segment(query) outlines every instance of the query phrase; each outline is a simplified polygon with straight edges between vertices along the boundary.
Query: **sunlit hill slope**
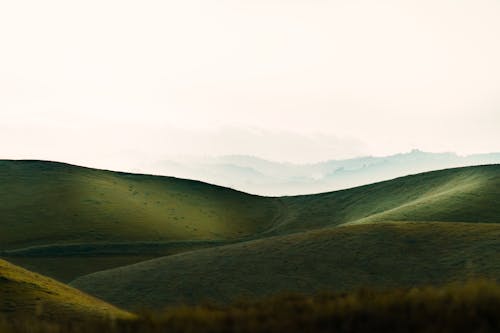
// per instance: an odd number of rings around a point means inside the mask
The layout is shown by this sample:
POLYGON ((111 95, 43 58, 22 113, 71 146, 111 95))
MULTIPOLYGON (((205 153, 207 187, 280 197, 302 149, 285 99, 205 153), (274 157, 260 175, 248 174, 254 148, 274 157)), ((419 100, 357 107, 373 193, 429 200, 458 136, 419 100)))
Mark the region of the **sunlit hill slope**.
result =
POLYGON ((94 320, 106 318, 132 318, 132 315, 113 306, 54 280, 35 273, 31 272, 0 259, 0 314, 9 316, 9 318, 20 317, 39 317, 44 319, 79 320, 94 320))

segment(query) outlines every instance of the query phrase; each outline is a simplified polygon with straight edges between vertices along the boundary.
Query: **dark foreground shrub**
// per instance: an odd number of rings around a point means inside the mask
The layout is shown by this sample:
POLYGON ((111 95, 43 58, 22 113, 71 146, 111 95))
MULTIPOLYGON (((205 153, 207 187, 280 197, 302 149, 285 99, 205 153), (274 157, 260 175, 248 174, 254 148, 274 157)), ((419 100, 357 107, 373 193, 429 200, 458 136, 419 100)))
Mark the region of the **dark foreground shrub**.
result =
POLYGON ((208 305, 173 307, 161 312, 140 313, 136 319, 127 321, 104 320, 91 322, 66 322, 63 317, 57 324, 33 320, 7 318, 0 322, 0 333, 16 333, 20 332, 47 333, 112 332, 120 333, 139 332, 203 333, 236 332, 240 333, 273 332, 408 332, 442 333, 500 332, 500 286, 494 282, 480 281, 473 281, 460 285, 451 285, 439 288, 431 287, 384 291, 362 290, 353 293, 337 294, 322 293, 315 296, 287 295, 278 296, 258 301, 236 303, 229 306, 208 305))

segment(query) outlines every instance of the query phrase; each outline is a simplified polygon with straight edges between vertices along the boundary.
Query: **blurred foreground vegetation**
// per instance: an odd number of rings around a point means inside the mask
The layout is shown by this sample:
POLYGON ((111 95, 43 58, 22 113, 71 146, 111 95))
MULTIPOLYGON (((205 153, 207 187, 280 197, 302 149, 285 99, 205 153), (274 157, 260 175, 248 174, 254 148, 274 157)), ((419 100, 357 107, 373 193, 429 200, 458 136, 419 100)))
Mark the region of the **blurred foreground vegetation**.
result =
POLYGON ((228 306, 209 304, 168 308, 161 312, 143 312, 131 320, 70 321, 60 318, 56 323, 34 318, 21 318, 5 317, 0 320, 0 333, 30 332, 37 333, 95 332, 243 332, 416 332, 455 332, 500 332, 500 285, 492 281, 476 280, 461 284, 454 284, 441 287, 429 287, 379 291, 364 289, 351 293, 324 293, 313 296, 294 295, 281 295, 257 301, 240 301, 228 306))

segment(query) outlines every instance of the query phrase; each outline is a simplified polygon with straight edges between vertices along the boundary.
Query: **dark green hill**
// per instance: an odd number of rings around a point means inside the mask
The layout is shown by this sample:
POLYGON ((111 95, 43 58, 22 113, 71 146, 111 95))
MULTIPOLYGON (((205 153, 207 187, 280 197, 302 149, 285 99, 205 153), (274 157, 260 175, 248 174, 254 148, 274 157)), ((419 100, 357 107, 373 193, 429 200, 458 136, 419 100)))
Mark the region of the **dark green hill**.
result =
POLYGON ((243 297, 258 297, 287 291, 307 293, 326 290, 344 291, 364 287, 387 288, 442 283, 476 277, 500 279, 500 224, 464 223, 401 223, 366 224, 325 229, 252 241, 178 254, 115 269, 99 272, 79 278, 70 285, 120 306, 130 309, 144 306, 158 308, 177 303, 198 303, 206 299, 227 302, 243 297))

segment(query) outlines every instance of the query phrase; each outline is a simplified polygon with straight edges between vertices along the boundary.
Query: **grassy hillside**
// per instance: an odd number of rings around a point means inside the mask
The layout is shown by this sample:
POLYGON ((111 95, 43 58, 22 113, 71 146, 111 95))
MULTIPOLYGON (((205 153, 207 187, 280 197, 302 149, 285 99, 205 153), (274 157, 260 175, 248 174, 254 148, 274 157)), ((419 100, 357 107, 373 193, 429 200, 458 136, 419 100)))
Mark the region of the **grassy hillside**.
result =
POLYGON ((54 277, 63 282, 68 282, 79 276, 88 274, 98 271, 131 264, 164 256, 199 249, 225 244, 229 241, 168 241, 166 242, 142 242, 120 243, 88 243, 72 244, 37 246, 5 251, 1 254, 11 262, 31 270, 36 271, 48 276, 54 277))
POLYGON ((105 317, 126 318, 131 318, 130 314, 104 302, 51 279, 26 270, 2 260, 0 260, 0 313, 6 315, 10 318, 21 317, 31 317, 38 316, 47 319, 62 318, 66 320, 73 320, 77 319, 82 320, 96 319, 105 317))
MULTIPOLYGON (((0 161, 0 255, 35 271, 46 273, 65 281, 76 279, 71 285, 126 309, 145 307, 157 308, 184 303, 197 304, 204 300, 228 303, 240 298, 251 299, 283 292, 350 291, 361 287, 381 288, 408 287, 464 280, 479 277, 500 281, 500 165, 482 166, 444 170, 409 176, 346 190, 313 195, 275 198, 261 197, 199 182, 174 178, 121 173, 83 168, 60 163, 33 161, 0 161)), ((50 318, 87 316, 96 318, 103 315, 128 316, 125 312, 52 280, 0 261, 0 312, 24 315, 42 314, 50 318)))
POLYGON ((273 199, 254 196, 232 190, 195 181, 172 178, 120 173, 83 168, 59 163, 32 161, 0 161, 0 210, 1 222, 0 243, 3 250, 36 245, 44 245, 58 243, 152 241, 206 239, 233 239, 247 236, 268 228, 274 219, 276 207, 273 199))
POLYGON ((0 214, 2 218, 0 237, 0 250, 15 249, 40 245, 88 243, 160 242, 186 240, 231 240, 258 236, 269 229, 279 233, 364 221, 423 221, 500 222, 500 165, 481 166, 443 170, 404 177, 351 189, 314 195, 276 198, 260 197, 200 182, 174 178, 120 173, 84 168, 60 163, 36 161, 0 161, 0 214))
POLYGON ((84 168, 60 163, 37 161, 10 161, 0 160, 0 255, 15 263, 62 281, 68 281, 80 275, 183 251, 211 246, 229 240, 244 238, 269 228, 278 213, 279 206, 275 199, 260 197, 200 182, 174 178, 120 173, 84 168), (81 248, 79 254, 74 252, 77 247, 81 248), (196 240, 210 240, 202 243, 196 240))
POLYGON ((446 223, 402 223, 365 224, 332 228, 264 239, 184 253, 105 271, 78 278, 71 285, 122 307, 130 309, 144 306, 156 308, 184 302, 197 303, 207 299, 224 302, 229 302, 240 297, 258 297, 286 291, 301 292, 312 292, 320 290, 349 290, 361 287, 395 287, 442 283, 476 277, 500 279, 500 262, 497 257, 500 252, 500 224, 446 223))
POLYGON ((375 332, 452 333, 469 333, 473 332, 496 333, 500 331, 500 288, 498 284, 486 281, 470 281, 465 284, 447 286, 436 288, 427 287, 423 288, 400 289, 381 292, 365 289, 350 293, 340 294, 322 293, 314 296, 296 295, 282 295, 253 302, 243 301, 227 306, 204 305, 173 307, 157 313, 143 313, 134 320, 120 321, 105 320, 90 322, 69 323, 63 319, 54 324, 42 320, 30 318, 24 321, 0 320, 0 331, 4 333, 70 333, 93 332, 122 333, 128 332, 143 333, 168 332, 173 333, 215 333, 300 332, 371 333, 375 332))
POLYGON ((183 251, 211 246, 229 240, 244 238, 269 228, 278 213, 279 206, 275 199, 260 197, 200 182, 174 178, 121 173, 90 169, 60 163, 37 161, 0 161, 0 255, 16 263, 63 281, 68 281, 80 275, 183 251))
POLYGON ((395 221, 473 222, 487 223, 500 222, 500 165, 482 166, 444 170, 415 175, 346 190, 313 195, 275 198, 260 197, 205 183, 168 177, 137 175, 84 168, 60 163, 33 161, 0 161, 0 255, 15 263, 63 281, 68 281, 85 274, 186 251, 260 238, 346 224, 395 221))
POLYGON ((313 228, 350 223, 355 223, 387 221, 429 221, 452 222, 479 222, 500 223, 500 165, 489 165, 436 171, 403 177, 391 180, 345 190, 313 195, 286 197, 282 198, 286 215, 274 228, 274 233, 309 230, 313 228))

